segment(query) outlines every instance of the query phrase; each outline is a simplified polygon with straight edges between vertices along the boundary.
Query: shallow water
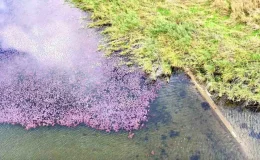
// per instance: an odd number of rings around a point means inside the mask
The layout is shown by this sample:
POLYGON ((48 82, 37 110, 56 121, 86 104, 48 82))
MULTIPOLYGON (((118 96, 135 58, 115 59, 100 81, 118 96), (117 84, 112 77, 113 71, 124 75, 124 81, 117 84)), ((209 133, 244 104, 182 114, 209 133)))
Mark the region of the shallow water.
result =
POLYGON ((0 125, 0 154, 2 159, 96 159, 194 159, 244 159, 243 155, 240 150, 239 146, 233 138, 216 118, 210 109, 205 110, 201 104, 203 101, 189 80, 182 74, 177 74, 172 77, 170 83, 163 87, 159 92, 159 96, 152 104, 148 122, 143 129, 136 131, 133 139, 127 139, 128 132, 108 133, 92 129, 82 125, 75 128, 69 128, 60 126, 48 127, 42 127, 26 131, 21 126, 5 125, 0 125), (154 155, 150 154, 154 150, 154 155))
MULTIPOLYGON (((189 159, 193 160, 200 159, 245 159, 238 144, 214 115, 208 104, 203 100, 187 77, 181 73, 177 73, 172 76, 169 84, 164 84, 158 93, 158 97, 150 104, 150 110, 148 116, 148 120, 140 130, 136 131, 133 139, 128 139, 128 132, 124 131, 108 133, 90 128, 82 124, 76 127, 67 127, 58 125, 25 130, 21 125, 0 124, 0 159, 117 159, 189 159)), ((0 1, 0 29, 1 55, 16 55, 6 60, 5 56, 0 60, 0 83, 9 86, 8 82, 18 82, 18 74, 26 77, 31 76, 27 82, 31 85, 36 84, 45 86, 37 88, 41 96, 44 89, 54 88, 59 81, 62 85, 58 89, 62 92, 55 92, 66 96, 70 88, 66 85, 75 84, 75 71, 80 71, 86 79, 78 79, 87 81, 83 87, 87 87, 89 91, 97 86, 109 87, 116 89, 116 85, 124 85, 138 92, 132 92, 139 95, 146 94, 150 95, 150 91, 145 90, 139 84, 143 83, 143 76, 137 71, 130 74, 131 84, 124 79, 113 81, 114 74, 110 77, 102 71, 106 70, 111 71, 114 66, 100 53, 96 51, 100 37, 94 29, 81 29, 80 17, 86 15, 76 9, 70 8, 67 4, 63 5, 62 1, 51 0, 45 1, 27 0, 0 1), (46 78, 50 72, 55 76, 46 78), (63 81, 63 77, 68 78, 68 81, 63 81)), ((18 96, 23 94, 18 90, 12 90, 16 94, 11 96, 16 100, 18 96)), ((115 92, 107 98, 111 99, 122 96, 115 92)), ((9 100, 1 101, 0 107, 8 106, 9 100)), ((133 104, 131 99, 126 99, 125 107, 133 104)), ((11 111, 6 118, 0 117, 4 122, 8 117, 13 121, 14 117, 10 116, 11 111)), ((0 93, 1 97, 8 92, 3 88, 0 93)), ((99 111, 103 114, 102 108, 108 107, 105 102, 99 111)), ((120 67, 123 74, 127 69, 120 67)), ((141 105, 137 100, 137 108, 141 105)), ((26 118, 23 122, 30 121, 26 118)), ((24 88, 18 85, 18 89, 24 88)), ((126 93, 121 90, 122 95, 126 93)), ((75 94, 81 96, 83 94, 75 94)), ((53 103, 49 101, 45 103, 53 103)))
POLYGON ((260 122, 259 118, 260 114, 259 112, 254 112, 247 110, 241 110, 240 106, 236 106, 230 107, 232 106, 227 106, 224 104, 220 104, 222 112, 229 122, 230 122, 239 138, 241 139, 244 144, 247 151, 252 157, 252 159, 259 159, 260 155, 259 151, 260 149, 260 122))

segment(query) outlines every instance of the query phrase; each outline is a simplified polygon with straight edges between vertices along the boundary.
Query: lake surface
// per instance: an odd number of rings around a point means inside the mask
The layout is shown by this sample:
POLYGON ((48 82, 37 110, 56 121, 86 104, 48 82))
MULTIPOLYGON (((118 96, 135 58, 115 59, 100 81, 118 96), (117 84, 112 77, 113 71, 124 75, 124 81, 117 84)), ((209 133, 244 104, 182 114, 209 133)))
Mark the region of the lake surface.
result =
POLYGON ((94 159, 189 159, 193 160, 202 159, 246 159, 239 145, 214 114, 208 105, 198 93, 188 77, 182 73, 174 73, 168 84, 161 82, 160 90, 157 84, 149 84, 142 72, 135 68, 130 69, 120 65, 121 58, 107 59, 101 52, 97 52, 99 42, 102 38, 96 30, 81 28, 89 21, 81 19, 86 14, 60 1, 54 0, 41 1, 31 0, 0 1, 0 72, 1 96, 0 105, 1 109, 0 126, 0 159, 7 160, 12 159, 94 159), (85 108, 84 104, 79 103, 87 95, 96 102, 86 101, 94 106, 95 110, 92 111, 91 107, 85 108), (124 130, 141 128, 133 131, 134 135, 132 139, 128 138, 129 132, 124 130), (53 90, 54 97, 48 97, 50 90, 53 90), (57 105, 57 96, 64 100, 57 105), (129 116, 133 115, 132 119, 122 116, 122 114, 129 116), (115 109, 120 105, 122 113, 115 109), (34 119, 34 115, 40 115, 40 118, 34 119), (24 101, 25 96, 33 97, 24 101), (48 115, 41 116, 47 110, 48 115), (86 119, 86 115, 94 117, 86 119), (27 104, 34 104, 29 108, 27 104), (100 113, 93 116, 93 112, 100 113), (32 128, 25 131, 25 127, 32 128), (33 98, 38 100, 30 102, 33 98), (38 107, 39 103, 44 107, 38 107), (118 128, 119 132, 113 132, 118 128), (6 124, 12 123, 17 125, 6 124), (79 108, 79 104, 83 106, 79 108))
POLYGON ((211 109, 207 107, 202 107, 203 100, 185 75, 181 74, 177 74, 171 77, 170 83, 162 87, 159 93, 159 97, 151 104, 151 110, 149 114, 149 120, 144 129, 134 131, 135 135, 132 139, 128 139, 128 133, 123 131, 118 133, 107 133, 103 131, 98 131, 82 125, 75 128, 69 128, 60 126, 36 128, 28 131, 20 126, 6 125, 0 125, 0 154, 2 159, 193 159, 244 159, 243 155, 238 144, 214 115, 211 109), (154 155, 150 154, 154 150, 154 155))

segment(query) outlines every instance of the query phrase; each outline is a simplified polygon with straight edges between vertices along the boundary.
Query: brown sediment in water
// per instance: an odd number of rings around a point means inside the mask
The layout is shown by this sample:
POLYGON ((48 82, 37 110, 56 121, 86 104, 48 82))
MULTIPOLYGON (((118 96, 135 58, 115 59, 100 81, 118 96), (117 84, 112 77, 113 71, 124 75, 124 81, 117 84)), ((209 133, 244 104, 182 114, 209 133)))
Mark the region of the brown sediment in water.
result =
POLYGON ((189 70, 191 69, 186 68, 185 71, 185 72, 191 79, 191 80, 194 84, 197 89, 201 95, 209 104, 215 114, 226 128, 236 140, 240 145, 243 152, 248 159, 253 159, 253 158, 249 153, 249 148, 246 146, 244 141, 238 136, 233 127, 223 114, 220 109, 213 100, 209 94, 206 88, 199 83, 198 82, 195 77, 193 73, 189 70))

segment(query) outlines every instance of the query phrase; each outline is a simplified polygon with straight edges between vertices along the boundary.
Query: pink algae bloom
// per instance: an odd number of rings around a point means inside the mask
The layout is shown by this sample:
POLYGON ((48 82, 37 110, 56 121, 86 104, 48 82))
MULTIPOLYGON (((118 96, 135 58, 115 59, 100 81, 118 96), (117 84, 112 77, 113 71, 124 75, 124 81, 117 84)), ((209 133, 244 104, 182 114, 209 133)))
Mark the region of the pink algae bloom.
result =
POLYGON ((156 93, 159 88, 159 83, 147 84, 144 74, 138 70, 133 68, 129 68, 125 66, 118 66, 118 60, 112 59, 107 60, 95 71, 84 64, 79 63, 79 66, 75 65, 73 69, 69 70, 62 70, 54 68, 43 67, 33 63, 31 59, 21 55, 0 55, 0 123, 19 124, 23 126, 27 129, 34 128, 40 126, 52 126, 56 124, 70 127, 74 127, 80 124, 84 124, 95 129, 104 130, 108 132, 113 131, 125 130, 129 131, 139 129, 147 119, 150 102, 156 98, 156 93), (11 59, 17 56, 23 58, 27 65, 22 64, 11 59))

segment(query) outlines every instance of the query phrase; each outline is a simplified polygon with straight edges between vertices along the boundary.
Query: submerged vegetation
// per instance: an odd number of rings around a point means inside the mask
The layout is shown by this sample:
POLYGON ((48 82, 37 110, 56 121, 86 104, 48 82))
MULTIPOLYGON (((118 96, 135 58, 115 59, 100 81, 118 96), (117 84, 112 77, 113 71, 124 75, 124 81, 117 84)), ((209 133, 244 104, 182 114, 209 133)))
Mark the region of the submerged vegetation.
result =
POLYGON ((126 0, 71 0, 75 5, 85 11, 91 11, 93 23, 89 27, 104 27, 103 33, 108 37, 106 45, 101 47, 105 50, 107 55, 115 53, 129 58, 129 65, 136 63, 144 69, 153 78, 164 75, 166 76, 172 74, 172 68, 190 69, 196 76, 200 82, 205 84, 210 92, 233 101, 244 101, 248 104, 259 104, 260 100, 260 32, 259 28, 260 20, 259 8, 260 0, 192 0, 188 1, 174 0, 126 0))

